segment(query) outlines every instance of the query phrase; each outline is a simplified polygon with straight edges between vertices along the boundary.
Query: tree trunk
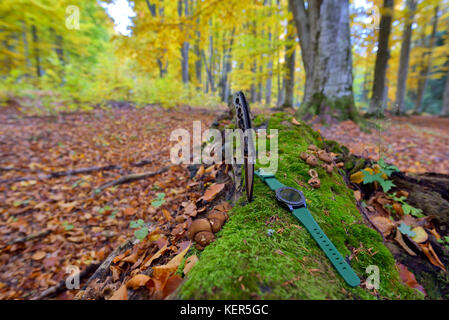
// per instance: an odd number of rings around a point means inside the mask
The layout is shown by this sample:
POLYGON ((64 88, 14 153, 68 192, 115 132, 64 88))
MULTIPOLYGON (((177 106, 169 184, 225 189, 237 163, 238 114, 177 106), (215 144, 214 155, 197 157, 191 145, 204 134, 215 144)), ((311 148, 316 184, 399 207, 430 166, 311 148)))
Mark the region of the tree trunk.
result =
POLYGON ((415 104, 414 113, 419 113, 423 112, 423 99, 427 84, 428 76, 431 64, 431 59, 436 38, 436 34, 438 23, 439 6, 437 5, 435 8, 432 26, 432 30, 429 44, 428 48, 428 52, 425 53, 424 58, 424 65, 420 73, 418 85, 417 99, 415 104))
MULTIPOLYGON (((294 81, 295 69, 296 47, 294 27, 294 23, 292 19, 289 19, 287 27, 287 38, 288 42, 285 48, 285 63, 284 67, 285 71, 285 75, 283 81, 283 89, 282 87, 283 94, 283 98, 281 108, 292 108, 294 104, 294 81)), ((292 10, 290 3, 289 4, 289 12, 293 11, 292 10)))
POLYGON ((384 99, 385 87, 385 80, 388 62, 390 56, 388 44, 391 30, 394 2, 393 0, 384 0, 383 11, 380 22, 379 31, 378 48, 376 58, 372 94, 368 114, 373 115, 381 112, 384 99))
MULTIPOLYGON (((189 83, 189 47, 190 45, 188 41, 184 41, 182 44, 181 51, 181 55, 182 59, 181 63, 182 71, 182 80, 185 84, 189 83)), ((182 17, 183 13, 183 5, 184 7, 184 16, 188 16, 189 15, 189 11, 188 0, 184 0, 184 5, 182 0, 178 0, 178 11, 179 17, 182 17)), ((183 30, 183 27, 181 26, 181 30, 183 30)))
POLYGON ((352 86, 353 79, 352 70, 352 57, 350 39, 349 16, 349 0, 308 1, 307 10, 303 0, 290 0, 297 31, 300 40, 301 52, 306 75, 306 81, 302 106, 296 113, 296 117, 309 119, 316 115, 320 115, 320 120, 326 122, 336 119, 342 120, 350 118, 357 121, 358 117, 354 107, 354 100, 352 86))
MULTIPOLYGON (((158 65, 159 71, 159 75, 162 79, 167 72, 167 65, 164 67, 162 59, 162 57, 157 57, 156 61, 158 65)), ((157 16, 156 5, 149 2, 149 0, 146 0, 146 3, 149 10, 153 18, 157 16)), ((159 13, 161 17, 162 16, 164 15, 164 8, 162 5, 159 9, 159 13)), ((165 48, 164 51, 166 50, 165 48)))
POLYGON ((400 62, 398 72, 397 81, 396 104, 396 111, 398 115, 404 112, 403 108, 406 90, 406 86, 409 66, 410 49, 411 45, 412 30, 412 26, 416 9, 416 0, 407 0, 407 7, 406 18, 402 38, 402 42, 400 56, 400 62))
POLYGON ((446 78, 445 87, 443 95, 443 101, 441 115, 444 116, 448 116, 449 118, 449 72, 446 78))
POLYGON ((36 25, 32 25, 31 30, 32 30, 32 34, 34 50, 34 55, 36 67, 36 74, 39 79, 43 74, 42 75, 42 70, 40 62, 40 61, 39 40, 37 30, 35 26, 36 25))

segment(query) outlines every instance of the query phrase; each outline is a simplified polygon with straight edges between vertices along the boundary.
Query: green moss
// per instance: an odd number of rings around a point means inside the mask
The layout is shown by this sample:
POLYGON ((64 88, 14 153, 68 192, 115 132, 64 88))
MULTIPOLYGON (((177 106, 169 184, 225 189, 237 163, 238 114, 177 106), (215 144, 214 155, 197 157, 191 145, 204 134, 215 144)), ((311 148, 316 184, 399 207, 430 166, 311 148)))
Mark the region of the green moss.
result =
MULTIPOLYGON (((253 202, 242 206, 243 198, 229 213, 231 218, 217 235, 217 240, 202 252, 195 252, 201 259, 191 271, 179 291, 180 298, 188 299, 373 299, 377 297, 361 287, 350 288, 333 268, 329 261, 309 234, 293 216, 276 202, 273 192, 256 177, 253 202), (275 231, 272 235, 268 235, 269 228, 275 231)), ((380 270, 380 286, 378 293, 379 298, 396 299, 420 299, 420 295, 402 284, 399 278, 392 255, 383 244, 379 234, 365 225, 360 214, 355 205, 352 191, 346 187, 341 176, 335 173, 329 175, 320 167, 316 168, 321 180, 321 188, 315 190, 302 188, 297 182, 306 183, 309 178, 308 174, 309 166, 299 159, 299 153, 306 150, 308 145, 313 143, 320 147, 324 146, 318 134, 305 124, 298 126, 289 125, 291 117, 284 113, 278 113, 271 117, 269 129, 279 129, 279 167, 276 176, 282 183, 302 190, 307 198, 309 210, 343 256, 351 255, 350 247, 363 247, 376 254, 371 254, 366 250, 357 254, 357 259, 352 259, 351 265, 362 280, 368 276, 365 271, 369 265, 377 265, 380 270)))

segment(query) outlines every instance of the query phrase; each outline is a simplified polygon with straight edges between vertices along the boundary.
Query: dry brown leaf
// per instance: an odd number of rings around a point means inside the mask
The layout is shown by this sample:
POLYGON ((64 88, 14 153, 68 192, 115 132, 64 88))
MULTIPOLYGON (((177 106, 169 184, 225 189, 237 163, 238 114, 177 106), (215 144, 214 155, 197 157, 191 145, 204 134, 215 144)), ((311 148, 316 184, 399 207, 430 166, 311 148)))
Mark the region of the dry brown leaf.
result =
POLYGON ((128 298, 127 288, 125 284, 123 284, 119 289, 115 291, 113 295, 108 299, 110 300, 127 300, 128 298))
POLYGON ((446 271, 446 269, 444 265, 439 258, 433 249, 433 248, 429 242, 427 243, 420 243, 419 245, 423 251, 424 253, 432 264, 440 268, 444 271, 446 271))
POLYGON ((183 251, 178 254, 167 263, 166 265, 158 266, 153 267, 153 276, 156 278, 160 278, 161 274, 168 273, 172 273, 176 271, 182 260, 189 249, 191 245, 190 243, 183 251))
POLYGON ((124 212, 125 215, 130 216, 135 214, 136 213, 136 209, 131 207, 127 207, 129 208, 125 208, 123 212, 124 212))
POLYGON ((397 262, 396 267, 398 270, 402 281, 410 287, 413 288, 417 289, 423 293, 426 297, 427 294, 424 288, 417 282, 415 277, 413 273, 409 271, 407 267, 406 266, 399 263, 398 264, 397 262))
POLYGON ((392 207, 395 212, 401 216, 405 216, 404 215, 403 209, 401 204, 397 202, 393 203, 392 207))
POLYGON ((354 192, 354 196, 357 201, 360 201, 362 198, 361 192, 359 190, 355 190, 354 192))
POLYGON ((162 208, 162 210, 163 214, 167 221, 172 221, 173 219, 169 211, 164 208, 162 208))
POLYGON ((38 260, 42 260, 46 255, 47 254, 43 251, 39 251, 35 253, 32 257, 32 259, 38 261, 38 260))
POLYGON ((384 236, 388 236, 391 232, 394 227, 395 227, 394 223, 388 218, 381 216, 376 216, 371 219, 371 220, 374 225, 381 231, 384 236))
POLYGON ((126 286, 128 288, 136 289, 139 287, 145 286, 145 285, 150 279, 151 278, 147 275, 143 274, 137 274, 139 275, 135 275, 134 277, 127 281, 126 286))
POLYGON ((198 261, 198 257, 196 255, 192 255, 186 259, 185 264, 183 271, 184 274, 188 274, 188 273, 192 268, 198 261))
POLYGON ((163 247, 159 250, 145 262, 142 268, 145 269, 149 267, 154 260, 158 258, 168 249, 167 244, 167 242, 166 242, 163 247))
POLYGON ((206 201, 210 201, 214 199, 223 189, 225 186, 225 184, 214 184, 209 187, 201 198, 202 200, 206 201))
POLYGON ((176 290, 182 282, 184 280, 178 275, 172 275, 167 281, 164 287, 163 292, 163 298, 167 297, 170 294, 176 290))
POLYGON ((397 231, 396 230, 396 234, 395 239, 407 253, 413 256, 416 256, 416 254, 407 246, 402 237, 402 236, 401 232, 397 231))

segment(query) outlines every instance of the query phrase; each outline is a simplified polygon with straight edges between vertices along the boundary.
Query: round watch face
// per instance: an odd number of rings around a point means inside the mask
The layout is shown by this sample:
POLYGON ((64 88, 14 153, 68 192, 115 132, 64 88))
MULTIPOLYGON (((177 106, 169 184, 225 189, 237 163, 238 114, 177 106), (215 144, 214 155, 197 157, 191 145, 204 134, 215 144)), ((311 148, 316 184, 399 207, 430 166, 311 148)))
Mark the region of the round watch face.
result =
POLYGON ((304 204, 304 200, 305 200, 304 196, 301 191, 298 190, 290 187, 284 187, 277 190, 276 191, 276 197, 281 201, 291 205, 300 205, 304 204))

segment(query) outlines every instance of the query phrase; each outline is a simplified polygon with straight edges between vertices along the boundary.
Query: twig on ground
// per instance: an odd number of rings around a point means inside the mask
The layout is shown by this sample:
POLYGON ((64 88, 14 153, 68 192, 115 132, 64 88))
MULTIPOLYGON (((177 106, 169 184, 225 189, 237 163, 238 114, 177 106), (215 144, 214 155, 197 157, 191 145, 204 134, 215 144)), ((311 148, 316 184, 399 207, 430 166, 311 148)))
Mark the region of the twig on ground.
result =
POLYGON ((50 230, 46 230, 33 234, 18 238, 9 242, 4 246, 1 248, 2 250, 7 247, 14 244, 21 243, 32 240, 37 238, 46 236, 46 235, 50 234, 51 231, 50 230))
MULTIPOLYGON (((55 178, 80 174, 85 174, 98 171, 117 170, 123 169, 123 165, 107 165, 103 166, 98 166, 82 168, 72 170, 52 172, 52 173, 41 176, 31 177, 20 177, 0 180, 0 184, 34 180, 41 180, 55 178)), ((131 167, 139 167, 144 166, 153 162, 153 159, 144 159, 140 161, 130 164, 131 167)), ((1 170, 8 171, 21 171, 25 172, 25 170, 21 169, 2 167, 1 170)), ((158 155, 165 151, 158 152, 154 155, 158 155)))
POLYGON ((120 178, 104 184, 100 186, 96 189, 96 193, 110 187, 138 180, 143 179, 157 175, 165 172, 169 170, 170 166, 166 166, 161 169, 158 170, 153 172, 147 172, 135 174, 131 174, 120 177, 120 178))
MULTIPOLYGON (((41 300, 47 297, 55 295, 66 290, 67 290, 66 284, 66 280, 61 280, 58 284, 43 291, 36 297, 32 298, 32 300, 41 300)), ((100 263, 93 263, 95 264, 91 264, 78 274, 79 281, 80 280, 84 278, 88 275, 96 270, 100 265, 100 263)))

